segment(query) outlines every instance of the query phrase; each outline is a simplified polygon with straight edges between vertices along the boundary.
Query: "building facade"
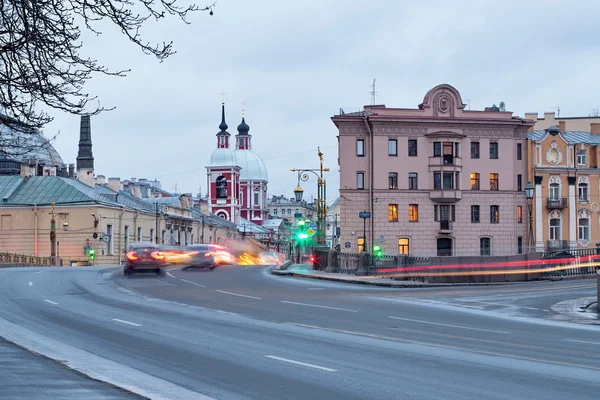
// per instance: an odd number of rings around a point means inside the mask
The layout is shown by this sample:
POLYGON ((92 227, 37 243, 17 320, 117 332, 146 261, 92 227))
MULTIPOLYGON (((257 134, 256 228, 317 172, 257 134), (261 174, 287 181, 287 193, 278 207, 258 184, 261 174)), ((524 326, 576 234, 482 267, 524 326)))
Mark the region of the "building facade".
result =
POLYGON ((250 128, 243 117, 238 129, 234 151, 230 147, 231 135, 226 131, 228 127, 225 121, 225 110, 223 102, 222 107, 222 120, 219 126, 220 130, 217 134, 217 149, 213 152, 210 163, 207 167, 208 201, 210 211, 238 225, 242 219, 260 226, 268 218, 267 199, 268 173, 263 161, 252 149, 252 137, 249 133, 250 128))
POLYGON ((599 217, 600 205, 600 172, 598 168, 600 160, 600 123, 590 123, 585 131, 565 131, 565 123, 555 126, 551 126, 543 130, 535 130, 529 133, 529 175, 535 186, 533 212, 535 224, 534 234, 536 251, 548 251, 581 248, 595 248, 595 244, 600 241, 600 222, 599 217))
POLYGON ((548 128, 555 126, 562 128, 562 132, 568 131, 573 132, 578 132, 585 131, 589 132, 590 128, 590 124, 596 123, 600 123, 600 116, 592 115, 584 117, 563 117, 557 116, 555 112, 545 112, 543 117, 539 117, 537 113, 525 113, 525 119, 534 121, 533 131, 543 131, 548 128))
POLYGON ((527 233, 525 186, 527 182, 527 131, 533 124, 493 106, 482 111, 466 110, 458 90, 446 84, 430 89, 417 109, 388 108, 383 105, 365 106, 362 111, 337 115, 331 118, 339 131, 340 203, 341 251, 357 252, 378 244, 386 254, 407 254, 413 256, 433 256, 508 255, 523 252, 527 233))
POLYGON ((308 220, 312 222, 316 222, 316 208, 314 204, 311 204, 303 200, 301 201, 296 201, 295 198, 287 198, 282 195, 278 196, 272 196, 267 205, 270 218, 280 218, 284 220, 289 224, 291 229, 297 229, 297 220, 301 219, 305 221, 308 220))

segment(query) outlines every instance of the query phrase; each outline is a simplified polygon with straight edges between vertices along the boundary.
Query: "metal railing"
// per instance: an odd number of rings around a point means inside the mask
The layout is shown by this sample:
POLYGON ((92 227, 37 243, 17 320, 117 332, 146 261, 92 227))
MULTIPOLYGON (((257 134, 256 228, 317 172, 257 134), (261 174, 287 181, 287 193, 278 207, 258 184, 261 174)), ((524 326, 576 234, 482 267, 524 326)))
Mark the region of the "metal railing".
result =
POLYGON ((359 265, 359 254, 351 253, 343 253, 337 252, 333 258, 334 262, 334 271, 338 273, 350 274, 354 274, 357 272, 359 265))
POLYGON ((446 230, 448 231, 452 229, 452 225, 450 220, 440 220, 440 230, 446 230))
POLYGON ((40 265, 47 266, 52 265, 52 261, 51 257, 43 257, 11 253, 0 253, 0 264, 7 264, 16 265, 14 264, 23 265, 40 265))
POLYGON ((569 250, 569 245, 567 240, 548 240, 546 243, 546 247, 547 251, 565 250, 569 250))
POLYGON ((600 267, 600 247, 593 249, 579 249, 543 252, 541 257, 542 269, 545 265, 548 271, 541 274, 545 278, 587 275, 595 274, 600 267), (565 260, 557 264, 556 261, 552 263, 548 262, 557 259, 565 260))
POLYGON ((566 198, 548 198, 547 201, 547 208, 558 209, 562 209, 567 207, 568 203, 568 199, 566 198))

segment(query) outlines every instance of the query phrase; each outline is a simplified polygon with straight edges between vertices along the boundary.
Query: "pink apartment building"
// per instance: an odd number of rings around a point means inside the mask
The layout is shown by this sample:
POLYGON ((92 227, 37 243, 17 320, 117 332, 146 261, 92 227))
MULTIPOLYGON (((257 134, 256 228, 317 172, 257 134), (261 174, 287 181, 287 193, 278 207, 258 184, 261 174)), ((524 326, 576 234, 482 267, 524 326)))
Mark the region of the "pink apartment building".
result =
POLYGON ((365 106, 362 111, 337 115, 331 118, 339 131, 340 200, 341 252, 362 252, 366 241, 367 250, 378 244, 387 255, 436 256, 510 255, 521 253, 526 249, 528 228, 527 205, 524 189, 527 184, 527 132, 533 123, 492 106, 482 111, 466 110, 458 90, 445 83, 430 90, 416 109, 388 108, 384 105, 365 106), (370 212, 370 218, 361 219, 359 213, 370 212))

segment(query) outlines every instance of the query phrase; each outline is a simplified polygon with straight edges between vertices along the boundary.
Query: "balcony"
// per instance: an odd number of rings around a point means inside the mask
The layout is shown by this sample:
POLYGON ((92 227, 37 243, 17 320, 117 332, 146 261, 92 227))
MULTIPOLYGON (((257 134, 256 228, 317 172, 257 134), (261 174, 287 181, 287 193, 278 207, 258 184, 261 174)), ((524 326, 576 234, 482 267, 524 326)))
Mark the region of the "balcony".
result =
POLYGON ((448 167, 448 170, 453 170, 462 171, 462 157, 446 156, 440 156, 438 157, 429 157, 429 161, 428 165, 429 165, 431 171, 440 170, 440 167, 444 166, 448 167))
POLYGON ((548 240, 546 244, 546 250, 568 250, 569 248, 568 241, 566 240, 548 240))
POLYGON ((440 203, 456 203, 462 199, 462 193, 460 190, 452 189, 443 189, 439 190, 429 190, 429 196, 430 200, 440 203))
POLYGON ((568 199, 566 198, 548 198, 547 201, 547 208, 552 209, 563 209, 568 207, 568 199))
POLYGON ((451 233, 452 231, 452 225, 451 221, 447 220, 440 220, 440 226, 439 233, 451 233))

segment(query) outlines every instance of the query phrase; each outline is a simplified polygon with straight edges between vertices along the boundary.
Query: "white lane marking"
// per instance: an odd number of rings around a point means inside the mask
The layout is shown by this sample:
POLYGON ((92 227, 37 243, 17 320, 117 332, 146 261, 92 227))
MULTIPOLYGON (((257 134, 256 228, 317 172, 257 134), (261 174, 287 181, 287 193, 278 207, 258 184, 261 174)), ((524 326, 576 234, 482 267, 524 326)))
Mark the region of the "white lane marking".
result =
POLYGON ((522 356, 511 354, 501 353, 456 346, 437 344, 414 340, 377 335, 364 332, 342 330, 338 329, 289 322, 286 324, 312 329, 317 329, 334 332, 353 335, 380 339, 403 343, 407 343, 432 347, 449 349, 480 354, 498 356, 503 357, 550 364, 596 370, 600 371, 599 367, 577 364, 566 363, 522 356))
POLYGON ((436 304, 441 304, 450 306, 466 308, 475 309, 481 309, 481 307, 464 305, 451 303, 446 303, 444 302, 431 300, 423 299, 409 297, 399 296, 391 296, 391 298, 398 299, 406 299, 408 300, 422 302, 436 304))
POLYGON ((39 271, 37 272, 36 273, 36 274, 40 274, 46 271, 39 271))
POLYGON ((563 339, 566 341, 580 343, 589 344, 600 345, 600 342, 588 341, 577 340, 571 339, 563 339))
POLYGON ((119 319, 113 318, 113 321, 119 322, 124 324, 133 325, 131 326, 141 327, 142 325, 135 323, 119 319))
POLYGON ((206 286, 199 284, 195 282, 184 279, 182 279, 180 280, 197 286, 203 287, 207 287, 206 286))
POLYGON ((28 284, 29 286, 33 286, 33 282, 32 284, 31 280, 28 284))
MULTIPOLYGON (((508 307, 512 305, 510 305, 499 303, 490 302, 475 300, 466 299, 462 299, 457 301, 469 302, 473 302, 482 304, 500 306, 504 307, 508 307)), ((517 306, 517 307, 525 309, 534 310, 541 310, 538 308, 521 306, 517 306)))
POLYGON ((441 326, 451 327, 463 329, 481 331, 499 333, 506 334, 510 334, 510 332, 504 331, 486 329, 469 327, 457 325, 448 324, 426 321, 412 319, 390 316, 388 317, 392 319, 401 320, 415 322, 426 324, 436 325, 441 326))
POLYGON ((284 358, 279 357, 270 355, 265 355, 265 357, 271 359, 289 363, 292 364, 308 367, 324 371, 331 372, 337 372, 337 370, 312 364, 310 364, 302 362, 284 358))
POLYGON ((298 305, 303 306, 319 308, 329 309, 341 311, 352 312, 357 312, 359 311, 355 310, 340 308, 326 306, 310 304, 296 302, 286 301, 281 301, 282 303, 298 305))
POLYGON ((235 296, 241 297, 254 299, 258 300, 262 300, 262 298, 251 296, 240 294, 229 292, 224 291, 220 290, 216 290, 217 292, 230 295, 235 296))
POLYGON ((45 302, 55 305, 59 304, 58 303, 50 300, 44 299, 45 302))
POLYGON ((324 290, 324 288, 307 288, 307 290, 324 290))
POLYGON ((172 275, 168 270, 166 273, 169 277, 176 278, 176 277, 172 275))

